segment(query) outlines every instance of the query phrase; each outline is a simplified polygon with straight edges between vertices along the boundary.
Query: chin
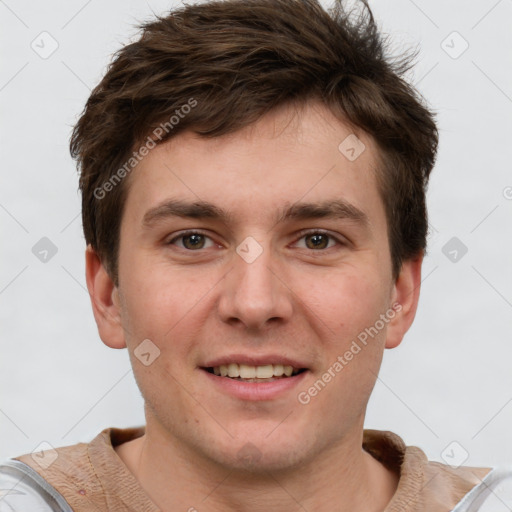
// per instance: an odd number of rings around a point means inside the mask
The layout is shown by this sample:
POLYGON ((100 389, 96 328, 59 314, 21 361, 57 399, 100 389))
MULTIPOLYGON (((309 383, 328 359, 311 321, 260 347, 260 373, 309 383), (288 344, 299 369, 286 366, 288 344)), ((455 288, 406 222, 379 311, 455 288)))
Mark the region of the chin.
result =
POLYGON ((304 439, 300 440, 294 438, 276 435, 274 440, 266 431, 265 435, 248 437, 244 436, 243 440, 233 440, 225 445, 216 444, 216 451, 209 456, 227 469, 255 474, 272 472, 289 471, 313 458, 314 447, 307 445, 304 439))
POLYGON ((227 469, 239 472, 245 472, 252 475, 264 475, 269 473, 286 472, 302 465, 306 457, 304 453, 288 452, 269 453, 261 450, 255 445, 251 443, 247 443, 234 453, 220 455, 221 462, 227 469))

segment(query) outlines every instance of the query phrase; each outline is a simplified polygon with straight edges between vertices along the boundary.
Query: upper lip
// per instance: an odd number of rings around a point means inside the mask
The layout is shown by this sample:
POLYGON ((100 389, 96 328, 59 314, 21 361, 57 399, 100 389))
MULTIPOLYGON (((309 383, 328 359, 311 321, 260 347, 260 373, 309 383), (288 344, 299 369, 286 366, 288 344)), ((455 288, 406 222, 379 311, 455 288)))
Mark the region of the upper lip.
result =
POLYGON ((250 366, 278 365, 278 364, 291 366, 296 369, 303 369, 307 368, 307 364, 301 361, 286 356, 275 354, 258 355, 236 354, 229 355, 218 357, 214 359, 208 360, 205 364, 201 365, 204 368, 211 368, 232 363, 243 364, 250 366))

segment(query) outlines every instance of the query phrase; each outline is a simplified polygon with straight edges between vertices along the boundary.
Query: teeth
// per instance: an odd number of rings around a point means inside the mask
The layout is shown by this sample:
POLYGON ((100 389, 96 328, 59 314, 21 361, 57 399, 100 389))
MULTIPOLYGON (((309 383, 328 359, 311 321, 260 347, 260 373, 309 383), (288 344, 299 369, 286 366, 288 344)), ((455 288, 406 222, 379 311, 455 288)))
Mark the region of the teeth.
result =
POLYGON ((256 368, 257 367, 240 364, 242 365, 239 365, 240 371, 240 377, 246 379, 255 378, 256 376, 256 368))
POLYGON ((273 377, 289 377, 298 373, 299 370, 292 367, 293 366, 279 364, 273 365, 269 364, 267 365, 255 366, 233 363, 226 365, 222 365, 213 368, 213 373, 217 376, 246 379, 269 379, 273 377))
POLYGON ((284 366, 282 365, 273 365, 274 371, 274 376, 279 377, 283 375, 284 373, 284 366))
POLYGON ((235 378, 240 376, 240 369, 238 365, 234 363, 230 363, 227 368, 227 375, 230 377, 235 378))
POLYGON ((273 377, 274 373, 273 369, 273 365, 267 365, 263 366, 260 366, 256 367, 256 377, 259 378, 269 378, 273 377))

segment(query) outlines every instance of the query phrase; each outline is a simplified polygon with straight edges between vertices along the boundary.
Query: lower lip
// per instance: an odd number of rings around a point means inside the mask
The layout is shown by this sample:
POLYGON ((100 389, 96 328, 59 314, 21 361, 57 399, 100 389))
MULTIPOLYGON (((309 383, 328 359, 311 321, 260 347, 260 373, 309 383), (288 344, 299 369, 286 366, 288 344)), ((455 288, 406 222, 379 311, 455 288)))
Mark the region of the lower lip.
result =
POLYGON ((225 394, 244 400, 259 401, 276 399, 282 396, 300 384, 309 371, 305 370, 299 374, 289 377, 278 379, 268 382, 246 382, 225 377, 217 376, 205 370, 201 369, 208 379, 225 394))

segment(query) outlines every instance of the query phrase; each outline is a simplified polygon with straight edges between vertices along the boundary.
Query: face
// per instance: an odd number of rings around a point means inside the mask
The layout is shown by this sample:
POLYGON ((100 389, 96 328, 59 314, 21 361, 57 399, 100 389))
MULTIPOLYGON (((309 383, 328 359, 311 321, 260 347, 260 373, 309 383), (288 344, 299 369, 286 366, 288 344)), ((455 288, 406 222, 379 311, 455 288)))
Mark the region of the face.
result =
POLYGON ((152 150, 132 173, 121 228, 119 259, 119 288, 113 288, 113 309, 121 324, 101 328, 106 319, 98 322, 103 340, 111 346, 128 346, 136 378, 146 403, 147 434, 229 468, 279 469, 310 461, 362 429, 365 409, 378 372, 384 347, 398 344, 414 316, 418 265, 407 267, 397 281, 393 279, 384 206, 376 186, 376 146, 363 132, 356 135, 366 148, 356 159, 350 148, 343 153, 338 147, 354 131, 319 104, 311 103, 297 113, 289 108, 278 109, 248 128, 230 135, 208 140, 186 132, 152 150))

